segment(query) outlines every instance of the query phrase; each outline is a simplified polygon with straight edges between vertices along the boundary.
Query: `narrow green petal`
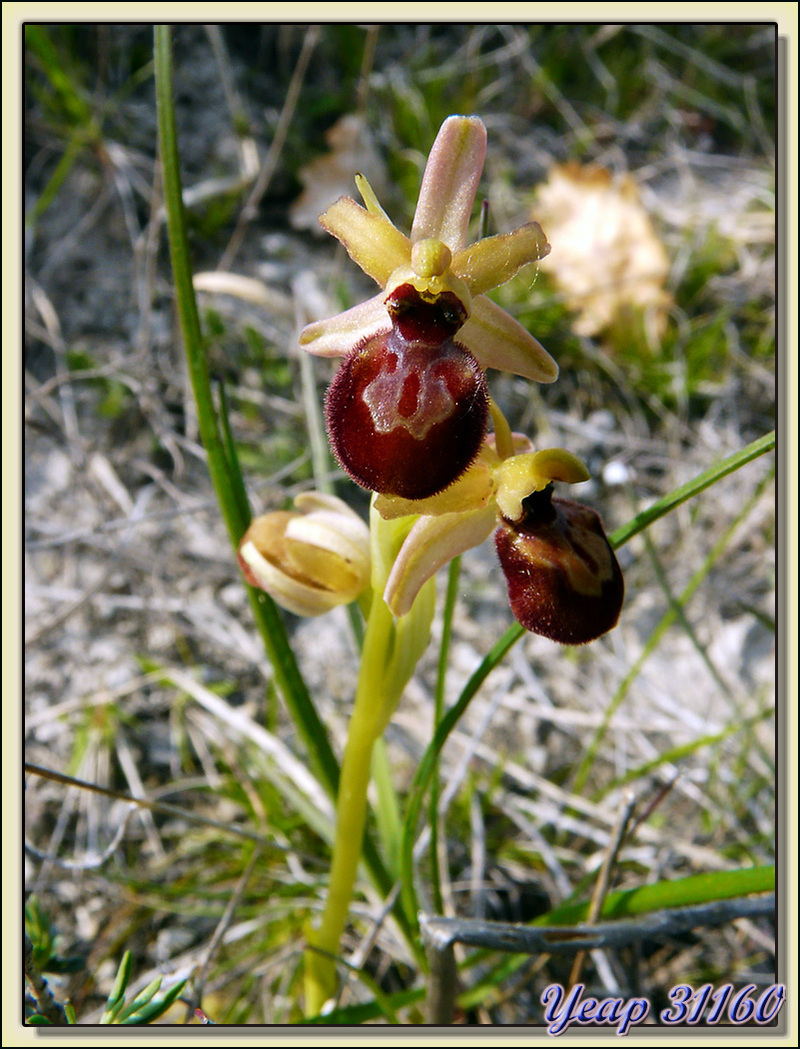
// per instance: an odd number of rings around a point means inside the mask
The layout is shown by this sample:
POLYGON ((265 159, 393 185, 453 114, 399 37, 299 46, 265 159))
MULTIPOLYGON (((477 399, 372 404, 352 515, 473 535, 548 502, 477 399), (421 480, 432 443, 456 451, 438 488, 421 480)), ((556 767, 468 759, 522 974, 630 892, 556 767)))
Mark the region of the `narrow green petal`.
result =
POLYGON ((479 296, 473 302, 472 315, 458 333, 457 340, 473 353, 483 367, 507 371, 539 383, 552 383, 558 376, 558 366, 554 360, 532 335, 507 313, 485 296, 479 296))
POLYGON ((486 147, 486 128, 478 117, 451 116, 443 123, 430 153, 424 174, 410 239, 415 242, 428 238, 435 238, 445 243, 455 255, 464 245, 473 205, 484 162, 486 147))
POLYGON ((388 221, 391 221, 379 202, 375 193, 367 179, 362 173, 357 172, 355 176, 355 180, 357 188, 368 211, 383 217, 388 221))
POLYGON ((383 598, 395 616, 402 616, 408 612, 422 586, 443 566, 455 557, 487 539, 497 524, 496 511, 493 503, 485 508, 467 513, 455 513, 434 517, 422 517, 414 524, 400 551, 389 576, 383 598))
POLYGON ((315 322, 305 327, 299 337, 299 345, 311 354, 324 357, 346 356, 360 341, 384 331, 390 331, 391 322, 383 301, 385 297, 381 294, 329 319, 315 322))
POLYGON ((473 295, 481 294, 508 281, 524 266, 544 258, 550 252, 550 247, 538 223, 531 222, 509 233, 483 239, 459 252, 453 260, 452 268, 468 285, 473 295))
POLYGON ((501 463, 495 471, 496 493, 496 502, 501 513, 508 521, 519 522, 524 515, 523 500, 536 491, 542 491, 552 480, 573 484, 588 480, 590 475, 585 465, 576 457, 564 449, 551 448, 513 456, 501 463))
POLYGON ((398 266, 410 264, 412 243, 386 217, 366 210, 349 197, 341 197, 319 217, 320 225, 339 240, 359 267, 383 287, 391 274, 398 266))

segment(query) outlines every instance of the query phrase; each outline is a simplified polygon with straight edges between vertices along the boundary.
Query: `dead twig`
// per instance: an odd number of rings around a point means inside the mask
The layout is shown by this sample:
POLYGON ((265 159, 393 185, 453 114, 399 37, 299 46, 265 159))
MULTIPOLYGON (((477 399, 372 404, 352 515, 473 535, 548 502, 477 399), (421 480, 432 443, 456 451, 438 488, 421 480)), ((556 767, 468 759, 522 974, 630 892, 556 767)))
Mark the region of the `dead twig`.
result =
POLYGON ((552 926, 523 926, 499 922, 420 916, 421 931, 425 942, 443 946, 457 942, 467 945, 517 953, 573 954, 598 948, 620 948, 652 938, 673 937, 701 926, 712 927, 726 924, 737 919, 775 916, 775 897, 773 893, 763 896, 739 898, 659 911, 634 919, 568 927, 552 926))
POLYGON ((206 979, 210 965, 233 919, 234 914, 244 894, 245 889, 256 866, 262 855, 262 848, 257 846, 230 899, 205 951, 194 980, 194 991, 187 1006, 187 1023, 193 1014, 198 1010, 203 994, 206 979))
MULTIPOLYGON (((118 800, 130 803, 132 807, 144 809, 172 818, 177 818, 194 824, 211 828, 255 843, 260 846, 283 852, 288 851, 285 847, 258 834, 230 822, 217 821, 171 804, 134 797, 122 791, 104 787, 33 764, 25 762, 25 774, 31 774, 118 800)), ((26 848, 36 853, 26 843, 26 848)))

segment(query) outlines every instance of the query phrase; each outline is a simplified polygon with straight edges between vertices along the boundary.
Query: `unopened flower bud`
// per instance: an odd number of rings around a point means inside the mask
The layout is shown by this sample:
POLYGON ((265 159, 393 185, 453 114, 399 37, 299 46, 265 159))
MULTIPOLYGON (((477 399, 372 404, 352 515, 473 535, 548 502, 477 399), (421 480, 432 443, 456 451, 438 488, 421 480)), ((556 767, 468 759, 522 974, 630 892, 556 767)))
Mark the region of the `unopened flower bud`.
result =
POLYGON ((338 605, 349 603, 358 597, 370 581, 370 540, 368 527, 347 505, 334 496, 314 492, 298 495, 294 501, 298 512, 278 511, 255 517, 240 543, 238 554, 239 564, 248 583, 269 593, 279 605, 298 615, 315 617, 338 605))
POLYGON ((624 582, 620 568, 597 513, 589 507, 553 496, 549 486, 523 499, 523 517, 516 522, 503 518, 495 534, 496 549, 506 578, 511 608, 518 621, 527 629, 561 643, 577 645, 592 641, 616 625, 624 599, 624 582))

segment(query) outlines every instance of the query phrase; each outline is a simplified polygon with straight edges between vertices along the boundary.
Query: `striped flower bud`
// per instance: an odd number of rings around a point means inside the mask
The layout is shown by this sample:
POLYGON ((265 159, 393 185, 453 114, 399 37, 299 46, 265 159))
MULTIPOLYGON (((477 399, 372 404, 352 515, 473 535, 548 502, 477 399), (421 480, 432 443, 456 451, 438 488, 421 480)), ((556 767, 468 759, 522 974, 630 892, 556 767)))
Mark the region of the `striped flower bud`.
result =
POLYGON ((238 554, 239 565, 248 583, 267 592, 282 607, 298 615, 315 616, 357 599, 370 581, 370 539, 368 527, 348 506, 336 497, 316 492, 300 494, 294 500, 296 511, 278 511, 255 517, 240 543, 238 554))

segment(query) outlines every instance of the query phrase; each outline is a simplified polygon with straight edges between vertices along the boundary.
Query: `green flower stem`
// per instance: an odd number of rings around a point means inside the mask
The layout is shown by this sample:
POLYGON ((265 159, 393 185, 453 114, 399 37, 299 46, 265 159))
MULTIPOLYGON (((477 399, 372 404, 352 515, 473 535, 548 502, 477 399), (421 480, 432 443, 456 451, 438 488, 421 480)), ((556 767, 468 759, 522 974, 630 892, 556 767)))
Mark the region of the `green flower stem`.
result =
MULTIPOLYGON (((461 559, 459 555, 451 561, 448 573, 448 583, 443 614, 442 633, 434 701, 434 731, 443 717, 446 675, 448 665, 453 616, 457 597, 461 559)), ((431 779, 429 816, 430 820, 430 834, 431 890, 433 906, 436 913, 443 915, 444 910, 438 852, 438 835, 439 823, 438 812, 440 789, 438 759, 431 779)))
MULTIPOLYGON (((429 641, 434 608, 433 579, 422 588, 408 614, 396 621, 382 598, 389 572, 414 518, 385 521, 372 506, 370 518, 372 573, 372 599, 368 616, 355 699, 340 774, 335 835, 328 893, 319 926, 308 935, 309 945, 305 961, 305 1015, 316 1016, 336 989, 336 956, 347 921, 360 857, 367 812, 367 795, 374 747, 396 708, 405 687, 429 641)), ((411 948, 417 950, 420 963, 425 964, 424 955, 412 939, 411 948)), ((410 915, 399 913, 407 926, 412 926, 410 915)))
POLYGON ((341 767, 334 845, 327 898, 319 927, 309 938, 312 949, 307 952, 305 975, 306 1015, 317 1015, 336 989, 335 957, 347 920, 360 857, 367 810, 367 797, 373 748, 382 731, 384 723, 383 711, 387 697, 380 693, 393 632, 393 618, 386 604, 376 595, 373 601, 366 631, 356 696, 341 767))

